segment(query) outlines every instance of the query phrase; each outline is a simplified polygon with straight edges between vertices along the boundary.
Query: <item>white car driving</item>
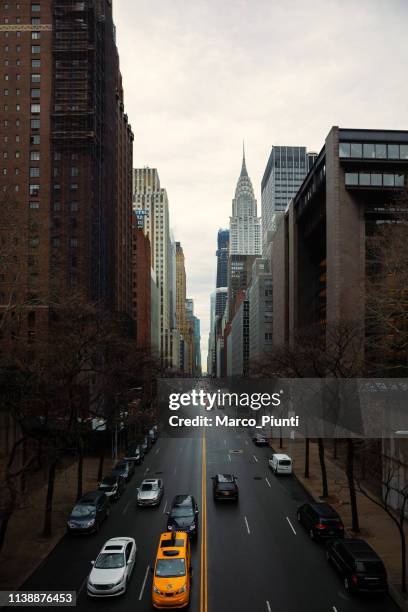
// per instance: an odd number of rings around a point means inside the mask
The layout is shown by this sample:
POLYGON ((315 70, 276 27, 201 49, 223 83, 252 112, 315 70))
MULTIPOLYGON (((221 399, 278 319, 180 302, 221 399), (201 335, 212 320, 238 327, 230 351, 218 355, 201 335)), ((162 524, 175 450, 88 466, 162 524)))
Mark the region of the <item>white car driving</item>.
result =
POLYGON ((162 498, 164 491, 163 481, 160 479, 144 479, 137 491, 137 506, 158 506, 162 498))
POLYGON ((126 592, 128 583, 134 568, 137 552, 136 542, 133 538, 125 537, 116 537, 107 541, 100 552, 96 560, 92 562, 93 567, 88 577, 87 586, 87 592, 90 597, 109 597, 118 596, 126 592))

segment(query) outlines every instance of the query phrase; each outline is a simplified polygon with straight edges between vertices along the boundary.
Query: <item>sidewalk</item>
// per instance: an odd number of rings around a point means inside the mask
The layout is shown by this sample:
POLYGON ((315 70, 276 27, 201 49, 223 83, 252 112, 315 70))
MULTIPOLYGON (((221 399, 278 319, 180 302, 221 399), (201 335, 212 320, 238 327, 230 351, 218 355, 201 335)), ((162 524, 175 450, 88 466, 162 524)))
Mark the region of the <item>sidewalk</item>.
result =
MULTIPOLYGON (((408 606, 400 592, 400 537, 396 526, 387 515, 384 510, 378 507, 361 493, 357 492, 360 527, 361 532, 355 536, 364 539, 373 547, 383 560, 387 570, 389 582, 392 587, 392 595, 401 609, 408 610, 408 606)), ((270 442, 276 452, 286 452, 291 456, 294 462, 294 471, 297 478, 304 488, 319 501, 322 493, 322 485, 317 443, 310 443, 310 478, 306 479, 303 477, 305 444, 303 440, 283 440, 283 448, 279 449, 279 439, 274 439, 270 442)), ((328 480, 329 496, 327 500, 337 511, 342 518, 346 531, 351 532, 351 513, 346 475, 342 468, 336 461, 332 459, 330 449, 325 454, 328 480)), ((405 530, 408 538, 408 526, 405 530)))
MULTIPOLYGON (((75 462, 57 471, 54 492, 52 537, 46 539, 41 535, 43 524, 47 484, 47 475, 45 471, 34 475, 30 484, 33 490, 26 495, 20 508, 16 510, 9 522, 4 548, 0 555, 0 563, 1 589, 15 589, 19 587, 56 545, 65 533, 67 517, 76 499, 77 463, 75 462)), ((85 457, 84 463, 83 492, 96 488, 99 458, 95 457, 85 457)), ((110 460, 106 457, 104 471, 108 473, 110 466, 110 460)))

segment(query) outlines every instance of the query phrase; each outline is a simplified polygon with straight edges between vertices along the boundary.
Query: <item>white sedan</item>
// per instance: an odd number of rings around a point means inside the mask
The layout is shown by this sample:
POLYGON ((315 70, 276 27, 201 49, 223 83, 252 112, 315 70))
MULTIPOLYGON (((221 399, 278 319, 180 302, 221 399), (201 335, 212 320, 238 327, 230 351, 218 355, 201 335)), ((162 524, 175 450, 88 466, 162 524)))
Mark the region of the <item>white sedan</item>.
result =
POLYGON ((133 538, 125 537, 116 537, 107 541, 100 552, 96 560, 92 562, 93 567, 88 577, 87 586, 87 592, 90 597, 111 597, 120 595, 126 592, 128 583, 134 568, 137 552, 136 542, 133 538))

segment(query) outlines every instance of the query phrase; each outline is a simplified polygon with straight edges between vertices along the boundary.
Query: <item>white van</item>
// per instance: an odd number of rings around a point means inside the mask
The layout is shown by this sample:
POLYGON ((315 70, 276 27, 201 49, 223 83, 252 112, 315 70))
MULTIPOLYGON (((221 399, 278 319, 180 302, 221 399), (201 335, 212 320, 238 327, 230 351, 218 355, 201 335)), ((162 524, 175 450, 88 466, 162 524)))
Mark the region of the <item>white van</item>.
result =
POLYGON ((292 474, 292 459, 288 455, 284 454, 273 454, 269 461, 269 465, 275 475, 280 474, 292 474))

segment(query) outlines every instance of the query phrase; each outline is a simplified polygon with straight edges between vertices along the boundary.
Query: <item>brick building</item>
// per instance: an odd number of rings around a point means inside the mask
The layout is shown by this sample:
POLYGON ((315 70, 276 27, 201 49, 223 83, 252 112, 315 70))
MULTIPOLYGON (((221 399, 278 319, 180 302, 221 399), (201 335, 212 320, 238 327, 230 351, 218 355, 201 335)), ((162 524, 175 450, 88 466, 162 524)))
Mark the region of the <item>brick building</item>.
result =
POLYGON ((29 308, 30 317, 23 317, 32 341, 42 318, 45 324, 48 303, 78 290, 89 300, 96 301, 105 308, 132 316, 131 272, 132 154, 133 135, 124 110, 122 88, 111 1, 40 0, 36 2, 21 0, 0 4, 0 34, 1 42, 0 89, 1 161, 0 185, 3 210, 12 210, 12 217, 5 215, 0 220, 2 244, 8 255, 7 262, 0 274, 0 298, 3 308, 12 302, 29 308))
POLYGON ((143 229, 137 226, 136 220, 133 226, 133 251, 132 255, 133 265, 133 308, 132 315, 136 325, 136 337, 137 347, 150 352, 151 346, 151 314, 152 310, 151 297, 151 250, 149 238, 144 233, 143 229))

